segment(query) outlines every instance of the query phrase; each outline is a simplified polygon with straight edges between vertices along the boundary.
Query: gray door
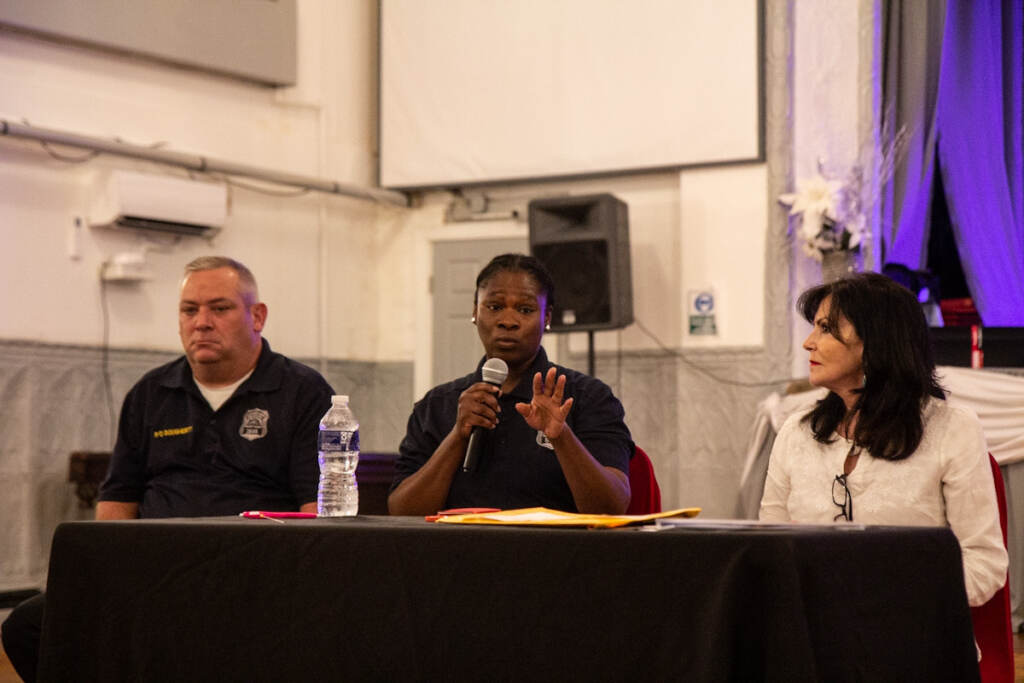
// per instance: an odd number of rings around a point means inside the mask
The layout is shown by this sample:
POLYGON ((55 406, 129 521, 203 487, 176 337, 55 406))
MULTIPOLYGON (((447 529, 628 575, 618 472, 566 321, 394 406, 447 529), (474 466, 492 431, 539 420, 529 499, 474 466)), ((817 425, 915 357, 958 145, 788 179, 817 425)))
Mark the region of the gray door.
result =
POLYGON ((433 313, 433 359, 432 384, 436 385, 462 376, 474 370, 483 352, 476 329, 470 321, 473 310, 473 299, 476 275, 495 255, 512 252, 528 253, 528 239, 514 238, 435 242, 433 250, 433 282, 432 291, 433 313))

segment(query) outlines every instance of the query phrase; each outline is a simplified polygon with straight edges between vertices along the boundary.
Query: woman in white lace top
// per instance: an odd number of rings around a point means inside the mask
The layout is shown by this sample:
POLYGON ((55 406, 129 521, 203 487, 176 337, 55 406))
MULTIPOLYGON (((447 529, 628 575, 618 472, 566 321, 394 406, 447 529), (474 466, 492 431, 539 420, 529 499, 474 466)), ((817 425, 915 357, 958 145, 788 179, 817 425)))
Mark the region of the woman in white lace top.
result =
POLYGON ((937 380, 924 314, 914 295, 882 274, 864 273, 810 289, 801 296, 797 308, 815 327, 802 346, 809 352, 809 381, 830 391, 812 410, 791 416, 782 427, 773 445, 760 511, 761 520, 812 523, 849 522, 892 525, 949 525, 961 545, 968 602, 972 605, 984 604, 1005 582, 1008 562, 1001 534, 993 480, 983 433, 977 417, 968 409, 950 406, 937 380))

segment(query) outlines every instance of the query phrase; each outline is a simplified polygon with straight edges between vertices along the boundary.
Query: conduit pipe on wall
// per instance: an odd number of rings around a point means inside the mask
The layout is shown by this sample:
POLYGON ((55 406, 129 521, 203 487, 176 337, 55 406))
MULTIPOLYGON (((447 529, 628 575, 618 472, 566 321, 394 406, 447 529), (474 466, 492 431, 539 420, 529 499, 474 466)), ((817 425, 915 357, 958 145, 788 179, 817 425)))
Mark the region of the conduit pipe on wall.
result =
POLYGON ((370 188, 218 160, 203 156, 130 144, 122 142, 22 124, 0 119, 0 135, 70 146, 104 153, 180 167, 203 173, 219 173, 232 176, 239 176, 320 192, 376 201, 404 207, 409 207, 409 199, 404 193, 384 189, 370 188))

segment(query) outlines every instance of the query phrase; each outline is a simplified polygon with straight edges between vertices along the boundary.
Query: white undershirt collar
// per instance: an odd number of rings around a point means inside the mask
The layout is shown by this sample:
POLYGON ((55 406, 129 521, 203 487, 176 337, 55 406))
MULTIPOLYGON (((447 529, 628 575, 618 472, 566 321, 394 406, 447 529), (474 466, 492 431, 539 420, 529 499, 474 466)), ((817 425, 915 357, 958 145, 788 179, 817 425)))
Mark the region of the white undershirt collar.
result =
POLYGON ((250 377, 255 368, 254 368, 232 384, 222 387, 209 387, 196 380, 196 385, 213 410, 216 411, 228 400, 238 387, 250 377))

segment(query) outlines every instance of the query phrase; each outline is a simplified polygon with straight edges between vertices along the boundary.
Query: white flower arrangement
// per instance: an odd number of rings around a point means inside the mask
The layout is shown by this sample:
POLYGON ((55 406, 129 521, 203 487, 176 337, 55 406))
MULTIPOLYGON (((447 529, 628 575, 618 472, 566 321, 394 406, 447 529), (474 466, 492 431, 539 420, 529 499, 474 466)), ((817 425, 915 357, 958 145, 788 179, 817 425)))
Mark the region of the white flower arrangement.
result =
POLYGON ((815 175, 797 182, 796 192, 780 195, 779 202, 790 207, 790 216, 797 216, 799 221, 796 232, 801 241, 803 251, 818 262, 822 262, 826 254, 857 251, 871 240, 869 216, 879 202, 881 190, 892 176, 908 141, 908 132, 905 125, 894 131, 890 128, 893 117, 890 113, 885 116, 877 140, 862 149, 857 160, 841 180, 830 179, 824 168, 824 161, 819 158, 815 175))
POLYGON ((867 221, 862 209, 862 175, 859 165, 853 168, 845 181, 829 180, 823 176, 819 165, 819 171, 812 177, 797 181, 797 192, 780 195, 779 201, 790 207, 790 216, 798 216, 799 225, 796 230, 803 252, 820 263, 826 253, 857 250, 865 236, 867 221))

